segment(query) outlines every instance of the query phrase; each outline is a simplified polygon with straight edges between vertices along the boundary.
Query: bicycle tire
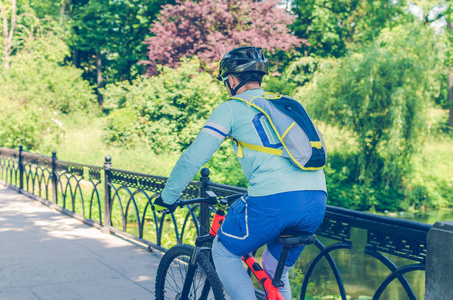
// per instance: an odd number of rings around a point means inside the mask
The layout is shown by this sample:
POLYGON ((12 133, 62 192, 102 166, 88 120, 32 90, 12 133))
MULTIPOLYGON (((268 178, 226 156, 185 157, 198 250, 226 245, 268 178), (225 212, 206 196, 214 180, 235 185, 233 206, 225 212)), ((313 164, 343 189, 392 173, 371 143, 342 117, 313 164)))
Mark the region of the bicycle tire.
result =
MULTIPOLYGON (((174 246, 168 250, 162 258, 159 264, 156 276, 155 293, 156 300, 172 299, 175 300, 183 300, 180 294, 182 290, 186 273, 188 268, 188 263, 195 247, 189 245, 183 244, 174 246)), ((197 270, 192 283, 189 295, 189 300, 201 299, 206 300, 210 299, 221 300, 225 300, 223 286, 212 264, 203 253, 199 253, 197 260, 197 270), (206 280, 210 283, 209 295, 201 295, 206 280)))

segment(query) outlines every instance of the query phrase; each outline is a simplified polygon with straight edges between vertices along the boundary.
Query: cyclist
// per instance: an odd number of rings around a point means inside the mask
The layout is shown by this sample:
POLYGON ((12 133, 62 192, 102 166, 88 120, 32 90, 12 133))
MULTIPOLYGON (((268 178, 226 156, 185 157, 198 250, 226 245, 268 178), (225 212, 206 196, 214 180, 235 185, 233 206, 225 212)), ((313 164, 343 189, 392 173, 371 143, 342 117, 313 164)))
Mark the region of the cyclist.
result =
MULTIPOLYGON (((272 279, 282 246, 279 240, 280 233, 289 228, 312 233, 319 227, 324 217, 327 199, 325 178, 323 170, 304 171, 294 165, 286 158, 245 148, 241 150, 233 143, 234 152, 242 151, 238 158, 249 184, 246 194, 232 205, 213 243, 212 256, 220 279, 232 299, 255 299, 254 287, 241 261, 242 257, 266 244, 262 259, 263 267, 272 279)), ((175 211, 174 203, 197 172, 210 158, 227 136, 252 144, 278 148, 282 147, 264 115, 242 101, 233 99, 222 103, 212 112, 205 125, 194 141, 178 160, 160 197, 154 203, 167 208, 166 213, 175 211)), ((232 50, 225 54, 220 64, 218 79, 222 81, 230 96, 240 97, 244 95, 262 96, 266 93, 261 88, 262 77, 268 73, 268 64, 261 47, 240 47, 232 50)), ((285 284, 280 290, 285 299, 292 299, 288 276, 289 267, 295 263, 304 247, 300 247, 292 249, 288 258, 282 279, 285 284)))

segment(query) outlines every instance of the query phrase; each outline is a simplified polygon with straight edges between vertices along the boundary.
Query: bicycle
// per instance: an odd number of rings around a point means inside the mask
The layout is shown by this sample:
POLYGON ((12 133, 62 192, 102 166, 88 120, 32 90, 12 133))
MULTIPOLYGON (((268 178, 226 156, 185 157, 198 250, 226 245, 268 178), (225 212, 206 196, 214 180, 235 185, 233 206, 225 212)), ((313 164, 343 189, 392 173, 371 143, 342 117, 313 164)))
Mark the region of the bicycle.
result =
MULTIPOLYGON (((216 208, 209 234, 196 237, 195 247, 186 244, 182 244, 171 247, 162 258, 158 267, 155 286, 155 295, 157 300, 169 299, 180 300, 207 299, 224 300, 225 296, 222 284, 216 273, 210 252, 211 248, 204 245, 213 241, 225 217, 225 211, 230 204, 243 195, 241 194, 231 195, 219 200, 213 192, 207 191, 208 197, 188 200, 177 200, 177 206, 182 207, 193 204, 206 203, 216 208)), ((288 231, 281 234, 280 239, 283 245, 276 269, 274 278, 270 278, 251 254, 244 255, 243 260, 264 288, 266 300, 284 300, 278 289, 284 285, 281 278, 287 257, 290 249, 297 246, 312 244, 316 238, 315 234, 298 231, 294 232, 288 231)))

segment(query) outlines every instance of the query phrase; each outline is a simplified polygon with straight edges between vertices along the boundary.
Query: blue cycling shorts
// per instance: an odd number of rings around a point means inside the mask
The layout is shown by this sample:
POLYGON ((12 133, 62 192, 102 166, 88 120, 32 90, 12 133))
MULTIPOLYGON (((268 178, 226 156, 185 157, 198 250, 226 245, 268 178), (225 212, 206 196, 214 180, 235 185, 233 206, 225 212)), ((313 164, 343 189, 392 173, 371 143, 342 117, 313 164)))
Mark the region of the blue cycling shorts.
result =
MULTIPOLYGON (((218 233, 219 240, 229 251, 236 255, 242 256, 255 250, 265 245, 274 258, 278 259, 282 248, 279 237, 284 230, 289 229, 304 231, 313 234, 323 221, 325 213, 327 196, 324 191, 294 191, 258 197, 253 197, 246 195, 236 201, 230 208, 225 220, 218 233)), ((286 264, 288 266, 293 266, 303 250, 304 246, 291 249, 286 264)))

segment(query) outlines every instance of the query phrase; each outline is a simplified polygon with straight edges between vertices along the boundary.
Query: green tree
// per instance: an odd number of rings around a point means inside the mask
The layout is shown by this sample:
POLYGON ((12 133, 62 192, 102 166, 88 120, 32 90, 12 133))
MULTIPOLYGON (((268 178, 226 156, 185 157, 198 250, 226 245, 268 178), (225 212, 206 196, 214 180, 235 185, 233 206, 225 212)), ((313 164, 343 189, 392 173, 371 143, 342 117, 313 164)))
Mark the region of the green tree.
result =
MULTIPOLYGON (((345 167, 350 168, 350 172, 346 174, 347 179, 358 184, 360 188, 380 187, 397 189, 401 188, 411 169, 411 157, 419 148, 425 127, 425 110, 429 102, 425 99, 433 99, 437 82, 439 63, 437 59, 437 38, 430 29, 413 24, 388 29, 384 29, 376 41, 358 53, 351 53, 339 60, 332 60, 322 63, 313 80, 298 91, 297 98, 309 101, 309 111, 316 117, 353 133, 357 144, 345 145, 344 151, 351 161, 334 159, 330 163, 347 164, 334 166, 341 171, 345 167), (349 148, 356 147, 356 151, 349 148)), ((369 195, 358 200, 357 208, 368 209, 375 204, 381 204, 369 195)))
POLYGON ((9 8, 2 0, 0 3, 0 9, 2 24, 2 33, 3 41, 2 39, 3 57, 3 66, 5 69, 9 69, 10 61, 10 57, 13 50, 13 39, 16 28, 17 11, 17 7, 16 0, 12 0, 9 8))
POLYGON ((53 31, 51 22, 37 18, 32 8, 28 4, 27 0, 12 0, 10 1, 0 0, 0 12, 1 30, 2 34, 0 38, 0 47, 3 49, 1 58, 3 66, 6 70, 10 67, 11 56, 12 56, 19 51, 29 43, 33 42, 33 40, 38 39, 44 34, 48 32, 53 31))
POLYGON ((404 19, 410 17, 405 10, 405 1, 393 1, 387 0, 381 1, 359 0, 295 0, 292 9, 292 13, 297 17, 290 27, 295 35, 301 38, 308 40, 309 46, 303 45, 299 50, 307 56, 312 54, 323 57, 340 57, 346 54, 348 50, 356 43, 360 45, 371 41, 378 36, 382 29, 386 28, 390 28, 398 24, 404 19))
MULTIPOLYGON (((161 6, 169 1, 159 0, 124 0, 120 1, 104 0, 72 0, 69 11, 67 13, 72 30, 69 43, 72 49, 72 60, 76 66, 84 69, 84 77, 99 88, 103 87, 104 83, 111 83, 117 81, 130 80, 143 73, 142 67, 138 66, 137 62, 146 57, 146 46, 141 42, 149 36, 149 29, 161 6)), ((102 103, 103 98, 99 97, 98 102, 102 103)), ((174 0, 169 2, 174 4, 174 0)))
POLYGON ((0 146, 4 147, 17 149, 19 145, 23 145, 24 149, 29 151, 34 150, 45 142, 50 143, 57 143, 64 132, 59 119, 59 114, 55 115, 53 111, 45 108, 40 108, 36 105, 25 105, 19 101, 11 101, 4 98, 0 98, 0 146))
POLYGON ((444 0, 413 0, 409 2, 417 21, 418 19, 422 24, 428 27, 434 27, 437 22, 439 34, 445 36, 446 49, 447 54, 445 58, 445 68, 443 71, 445 72, 446 90, 445 94, 446 101, 445 106, 449 108, 449 119, 448 123, 451 128, 453 128, 453 61, 452 57, 453 39, 453 31, 452 27, 453 15, 453 6, 450 1, 444 0), (446 25, 439 29, 439 21, 445 20, 446 25))
POLYGON ((63 0, 59 1, 49 0, 41 0, 37 1, 33 0, 26 0, 26 4, 32 9, 37 18, 42 19, 50 19, 63 22, 63 20, 59 20, 64 17, 65 9, 68 9, 68 5, 70 4, 70 0, 63 0))

